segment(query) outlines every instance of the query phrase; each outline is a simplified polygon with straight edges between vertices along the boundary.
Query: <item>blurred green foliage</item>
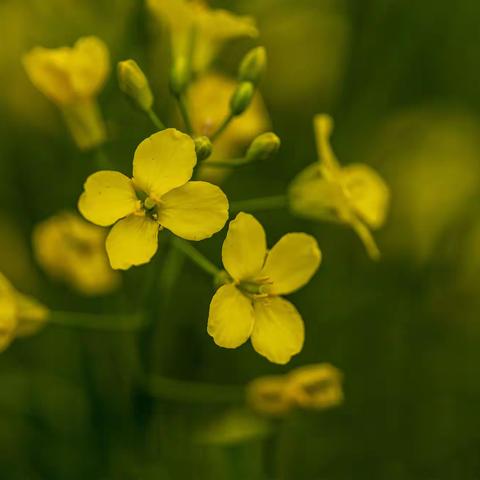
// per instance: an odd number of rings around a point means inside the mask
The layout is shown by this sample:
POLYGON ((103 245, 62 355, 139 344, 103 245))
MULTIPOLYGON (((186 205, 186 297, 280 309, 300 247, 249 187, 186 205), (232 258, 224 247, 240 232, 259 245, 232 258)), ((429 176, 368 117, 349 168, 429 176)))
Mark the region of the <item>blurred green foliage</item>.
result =
MULTIPOLYGON (((288 479, 323 480, 348 479, 465 480, 479 478, 480 329, 478 224, 480 189, 479 172, 480 58, 478 54, 480 3, 476 0, 410 2, 379 0, 226 0, 211 3, 256 16, 271 62, 261 89, 283 147, 274 161, 240 170, 223 185, 231 201, 281 193, 296 173, 316 158, 311 121, 313 114, 328 111, 337 120, 333 143, 342 162, 364 162, 376 167, 392 186, 393 206, 388 226, 378 236, 383 260, 372 264, 355 235, 346 228, 297 220, 280 211, 257 213, 272 243, 287 231, 307 231, 317 236, 324 255, 322 267, 312 282, 293 297, 306 322, 307 336, 304 351, 287 367, 273 366, 246 346, 236 350, 218 349, 206 333, 207 312, 213 289, 202 271, 174 259, 158 282, 169 295, 157 296, 157 328, 139 340, 135 334, 94 332, 50 326, 34 337, 18 342, 0 356, 0 458, 2 479, 288 479), (240 385, 262 374, 276 374, 306 363, 328 361, 345 374, 345 405, 331 411, 299 414, 283 422, 275 439, 266 431, 242 442, 204 443, 197 436, 225 415, 228 405, 149 399, 135 384, 139 361, 149 360, 154 371, 174 378, 240 385), (170 273, 181 267, 179 279, 170 285, 170 273)), ((113 62, 134 57, 154 82, 158 111, 172 109, 166 88, 169 55, 141 1, 4 0, 0 5, 1 44, 0 49, 0 269, 19 287, 55 309, 92 312, 133 310, 138 305, 143 277, 152 264, 126 272, 123 292, 100 299, 85 299, 46 278, 32 259, 30 236, 34 224, 65 208, 74 209, 84 179, 94 168, 89 154, 77 152, 53 107, 29 83, 21 67, 20 55, 36 44, 54 46, 69 44, 83 34, 97 34, 109 44, 113 62)), ((112 75, 100 99, 111 137, 106 153, 128 173, 134 148, 153 127, 123 99, 112 75)), ((220 59, 219 66, 233 73, 249 42, 234 42, 220 59)), ((221 233, 198 247, 215 262, 220 262, 221 233)), ((161 245, 157 262, 166 261, 161 245)))

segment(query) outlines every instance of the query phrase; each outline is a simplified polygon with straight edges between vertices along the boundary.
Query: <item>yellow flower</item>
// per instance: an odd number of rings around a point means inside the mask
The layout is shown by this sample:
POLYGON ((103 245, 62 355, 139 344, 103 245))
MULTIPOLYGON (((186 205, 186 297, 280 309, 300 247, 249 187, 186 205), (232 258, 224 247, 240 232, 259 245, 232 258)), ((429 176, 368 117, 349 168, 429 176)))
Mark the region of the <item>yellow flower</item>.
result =
POLYGON ((135 152, 133 163, 133 179, 114 171, 102 171, 92 174, 85 183, 84 191, 79 200, 78 208, 86 219, 100 226, 113 226, 106 239, 106 249, 111 265, 115 269, 127 269, 134 265, 146 264, 156 252, 159 228, 166 228, 178 236, 188 240, 201 240, 211 236, 223 227, 228 218, 228 202, 226 196, 217 186, 201 181, 190 181, 196 161, 194 142, 189 136, 171 128, 156 133, 141 142, 135 152))
MULTIPOLYGON (((241 115, 232 120, 231 124, 215 142, 212 156, 201 165, 198 172, 199 178, 218 183, 228 174, 228 169, 208 168, 208 161, 224 160, 237 157, 242 150, 247 145, 258 135, 270 129, 270 122, 266 108, 260 94, 256 93, 249 108, 241 115)), ((235 81, 223 75, 216 73, 210 73, 202 76, 190 86, 188 93, 189 106, 193 130, 201 135, 210 136, 220 125, 229 113, 229 105, 230 99, 237 86, 235 81)))
POLYGON ((42 222, 35 227, 33 234, 33 245, 36 258, 45 271, 53 277, 68 283, 74 288, 85 295, 99 295, 109 293, 119 285, 120 279, 118 272, 113 271, 109 264, 105 249, 106 230, 85 221, 77 215, 67 212, 62 212, 42 222))
POLYGON ((15 338, 34 334, 46 321, 48 314, 48 310, 34 299, 16 291, 4 275, 0 272, 0 352, 5 350, 15 338))
POLYGON ((232 39, 242 37, 258 37, 258 31, 252 18, 247 16, 237 16, 225 10, 208 8, 203 1, 196 0, 148 0, 148 5, 155 16, 169 27, 171 35, 171 42, 173 50, 174 58, 188 58, 193 45, 192 68, 194 72, 204 71, 210 64, 223 44, 232 39))
POLYGON ((337 405, 343 402, 342 379, 342 374, 338 369, 329 364, 314 364, 301 367, 294 370, 288 374, 288 383, 286 395, 299 407, 307 409, 322 409, 337 405))
POLYGON ((98 37, 81 37, 75 44, 73 48, 65 47, 54 49, 49 49, 42 47, 35 47, 23 57, 23 64, 30 79, 37 89, 53 102, 60 107, 70 130, 79 148, 90 148, 104 141, 105 137, 105 128, 95 100, 97 94, 104 84, 110 69, 108 48, 98 37))
POLYGON ((247 387, 247 403, 252 409, 261 414, 275 416, 282 416, 291 411, 294 406, 292 400, 285 394, 287 387, 287 379, 285 375, 273 375, 271 376, 263 376, 256 379, 249 383, 247 387))
POLYGON ((378 229, 384 224, 388 208, 390 195, 388 187, 380 176, 369 166, 362 164, 352 164, 345 167, 340 166, 331 148, 329 139, 333 128, 333 121, 328 115, 317 115, 314 120, 319 162, 309 166, 300 173, 293 181, 289 190, 290 205, 293 212, 301 216, 318 220, 325 220, 338 222, 350 225, 362 240, 369 255, 376 260, 379 256, 379 251, 369 229, 378 229))
POLYGON ((227 348, 237 348, 250 338, 255 350, 273 363, 286 364, 291 357, 302 350, 304 339, 304 323, 296 308, 281 296, 296 291, 309 281, 318 268, 321 260, 321 254, 315 239, 309 235, 302 233, 291 233, 282 237, 271 250, 267 252, 266 237, 263 227, 252 215, 240 212, 230 224, 222 250, 222 258, 225 269, 232 279, 232 283, 221 286, 215 294, 211 302, 208 323, 208 331, 217 345, 227 348))

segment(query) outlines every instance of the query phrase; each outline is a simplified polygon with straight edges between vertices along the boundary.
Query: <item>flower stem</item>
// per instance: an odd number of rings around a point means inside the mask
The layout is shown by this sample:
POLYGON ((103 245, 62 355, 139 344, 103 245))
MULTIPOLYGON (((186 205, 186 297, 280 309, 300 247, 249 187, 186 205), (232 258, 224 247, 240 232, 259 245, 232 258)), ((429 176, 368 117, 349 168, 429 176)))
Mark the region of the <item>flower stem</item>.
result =
POLYGON ((166 127, 162 121, 161 121, 157 115, 153 110, 154 109, 151 109, 146 112, 148 116, 156 128, 160 131, 165 129, 166 127))
POLYGON ((186 256, 207 273, 215 277, 222 271, 218 268, 209 260, 194 247, 188 242, 175 236, 172 241, 172 245, 179 250, 183 252, 186 256))
POLYGON ((183 118, 186 130, 189 135, 192 135, 193 131, 192 124, 190 118, 189 112, 186 103, 184 95, 180 95, 176 96, 176 98, 182 117, 183 118))
POLYGON ((219 161, 210 161, 203 164, 204 165, 208 167, 219 168, 234 168, 243 166, 251 162, 249 161, 245 158, 236 158, 234 159, 225 160, 219 161))
POLYGON ((98 314, 58 311, 51 311, 48 318, 47 323, 72 328, 87 329, 101 331, 112 331, 116 332, 135 331, 143 327, 145 323, 143 315, 139 314, 98 314))
POLYGON ((284 208, 288 206, 288 200, 286 195, 276 195, 278 196, 265 197, 252 199, 233 202, 230 203, 230 213, 236 213, 240 211, 257 211, 284 208))
POLYGON ((235 117, 232 113, 229 113, 226 117, 222 123, 218 128, 211 136, 210 138, 212 142, 216 140, 221 134, 227 128, 230 123, 235 117))
POLYGON ((150 375, 145 378, 144 385, 150 395, 167 400, 169 400, 192 403, 240 403, 244 401, 244 387, 236 386, 219 385, 213 384, 173 379, 157 375, 150 375))

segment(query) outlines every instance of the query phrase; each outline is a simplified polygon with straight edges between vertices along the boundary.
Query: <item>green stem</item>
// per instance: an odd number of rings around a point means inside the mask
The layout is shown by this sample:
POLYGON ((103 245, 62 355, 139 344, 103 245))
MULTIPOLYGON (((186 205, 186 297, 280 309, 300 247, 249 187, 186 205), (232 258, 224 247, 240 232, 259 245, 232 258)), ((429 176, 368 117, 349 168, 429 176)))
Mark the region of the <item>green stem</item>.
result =
POLYGON ((137 314, 118 315, 112 314, 95 314, 60 311, 51 311, 47 320, 47 323, 70 328, 88 329, 102 331, 116 331, 121 332, 138 330, 144 326, 144 320, 143 315, 137 314))
POLYGON ((215 277, 220 274, 221 270, 217 267, 194 247, 188 242, 175 236, 172 241, 172 245, 179 250, 183 252, 186 256, 207 273, 215 277))
POLYGON ((109 159, 104 150, 103 146, 100 145, 95 148, 94 153, 95 160, 96 166, 99 170, 110 170, 112 169, 112 165, 109 159))
POLYGON ((167 400, 194 403, 240 403, 244 401, 245 392, 243 387, 221 385, 173 379, 157 375, 150 375, 145 378, 145 386, 150 395, 167 400))
POLYGON ((288 199, 286 195, 276 195, 278 196, 265 197, 247 200, 232 202, 230 204, 230 213, 236 213, 240 211, 256 211, 276 209, 280 208, 284 208, 288 206, 288 199))
POLYGON ((156 128, 160 131, 165 129, 166 127, 164 124, 153 110, 154 109, 151 109, 146 112, 148 116, 156 128))
POLYGON ((189 135, 192 135, 193 131, 192 124, 190 118, 189 112, 187 107, 184 95, 178 95, 180 96, 176 96, 176 97, 181 114, 184 121, 185 126, 186 130, 189 135))
POLYGON ((248 164, 251 163, 250 161, 245 158, 235 158, 237 159, 233 159, 218 161, 210 161, 202 164, 204 165, 204 166, 216 168, 234 168, 243 166, 248 164))
POLYGON ((232 113, 229 113, 222 123, 214 133, 212 134, 210 138, 212 142, 216 140, 227 127, 230 123, 235 117, 232 113))

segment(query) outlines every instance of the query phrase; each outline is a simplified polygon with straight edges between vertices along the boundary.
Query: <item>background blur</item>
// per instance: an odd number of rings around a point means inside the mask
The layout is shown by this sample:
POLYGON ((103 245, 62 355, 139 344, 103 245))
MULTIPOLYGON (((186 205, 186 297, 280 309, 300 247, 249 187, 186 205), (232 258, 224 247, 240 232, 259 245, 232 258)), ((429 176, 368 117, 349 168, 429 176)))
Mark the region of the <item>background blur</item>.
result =
MULTIPOLYGON (((275 366, 253 352, 249 345, 233 351, 217 348, 205 331, 212 288, 202 271, 187 263, 168 297, 158 298, 159 323, 152 360, 156 372, 176 378, 240 385, 262 374, 276 374, 307 363, 330 362, 345 372, 345 405, 326 412, 298 414, 284 422, 276 448, 265 440, 252 439, 236 445, 197 445, 197 431, 223 413, 225 406, 152 402, 131 395, 135 357, 133 334, 97 333, 49 326, 33 337, 15 342, 0 358, 0 462, 2 479, 194 479, 269 478, 318 480, 329 479, 480 479, 480 323, 480 99, 479 0, 431 0, 417 2, 377 0, 230 0, 210 3, 256 17, 269 57, 268 74, 261 87, 276 132, 282 138, 282 148, 274 161, 239 171, 222 186, 232 201, 284 192, 294 175, 316 159, 312 115, 328 111, 336 120, 333 144, 341 163, 362 162, 375 166, 391 186, 393 203, 387 226, 376 235, 384 258, 378 264, 369 260, 354 233, 338 226, 301 221, 280 210, 255 214, 266 227, 270 245, 288 231, 305 231, 316 235, 325 258, 313 282, 292 297, 307 323, 306 348, 286 367, 275 366), (261 448, 273 466, 266 474, 260 460, 261 448)), ((86 299, 47 278, 33 262, 30 238, 34 224, 63 209, 74 208, 84 180, 92 170, 89 154, 77 152, 57 111, 29 82, 21 66, 20 56, 36 44, 52 47, 71 44, 81 35, 96 34, 108 43, 113 63, 132 56, 144 67, 156 88, 158 112, 169 110, 166 87, 168 60, 162 38, 140 0, 1 0, 0 5, 0 181, 0 268, 20 290, 33 294, 53 309, 92 312, 120 309, 118 294, 99 299, 86 299)), ((107 154, 128 173, 135 146, 153 131, 147 119, 133 110, 120 94, 113 74, 99 99, 111 133, 107 154)), ((233 42, 220 58, 218 67, 233 73, 243 54, 255 42, 233 42)), ((124 275, 124 290, 134 300, 145 266, 124 275)), ((223 233, 198 247, 218 263, 223 233)))

